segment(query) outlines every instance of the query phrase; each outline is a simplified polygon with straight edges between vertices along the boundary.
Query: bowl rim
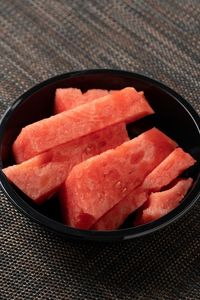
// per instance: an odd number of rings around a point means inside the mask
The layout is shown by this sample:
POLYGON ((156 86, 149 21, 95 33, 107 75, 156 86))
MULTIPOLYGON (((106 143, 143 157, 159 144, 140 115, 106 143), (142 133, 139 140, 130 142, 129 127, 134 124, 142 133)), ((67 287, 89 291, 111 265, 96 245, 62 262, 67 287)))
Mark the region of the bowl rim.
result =
MULTIPOLYGON (((2 189, 10 200, 12 204, 28 218, 63 236, 70 238, 98 241, 109 241, 130 239, 146 235, 164 227, 173 222, 185 214, 197 200, 200 195, 200 174, 196 181, 195 186, 188 194, 185 198, 185 201, 181 202, 179 206, 166 215, 155 221, 140 226, 123 229, 103 231, 89 230, 85 230, 73 228, 47 217, 29 205, 15 190, 11 185, 2 171, 2 161, 0 158, 0 184, 2 189)), ((51 83, 72 77, 102 73, 112 73, 116 75, 121 75, 135 78, 136 79, 142 80, 153 85, 168 94, 181 104, 188 113, 193 121, 199 133, 200 138, 200 117, 192 105, 176 92, 161 82, 139 73, 115 69, 89 69, 87 70, 74 71, 60 74, 50 78, 37 84, 24 93, 19 97, 10 105, 1 118, 0 123, 0 145, 4 134, 4 129, 14 110, 30 96, 51 83)))

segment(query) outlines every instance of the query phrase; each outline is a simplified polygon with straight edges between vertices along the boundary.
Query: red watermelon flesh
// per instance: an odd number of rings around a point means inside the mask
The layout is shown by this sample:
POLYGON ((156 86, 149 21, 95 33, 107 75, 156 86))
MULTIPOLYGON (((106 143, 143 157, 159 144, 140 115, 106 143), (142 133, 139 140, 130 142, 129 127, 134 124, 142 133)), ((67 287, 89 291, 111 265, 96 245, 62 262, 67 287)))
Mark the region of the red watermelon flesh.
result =
POLYGON ((91 89, 86 92, 84 93, 83 94, 84 103, 90 102, 102 97, 103 97, 109 94, 109 91, 108 90, 98 89, 91 89))
POLYGON ((175 185, 169 189, 164 191, 159 192, 151 193, 147 202, 144 209, 140 211, 136 220, 134 224, 136 225, 140 225, 148 223, 158 219, 165 215, 171 211, 178 206, 182 199, 184 198, 191 186, 193 181, 191 177, 187 179, 179 179, 175 185))
POLYGON ((55 97, 55 103, 54 110, 55 114, 60 113, 64 111, 72 109, 77 106, 90 102, 106 95, 109 93, 107 90, 97 89, 91 89, 87 91, 87 92, 83 94, 80 89, 74 88, 60 88, 56 90, 55 97))
POLYGON ((197 161, 188 153, 184 152, 182 148, 177 148, 156 168, 148 175, 143 184, 143 185, 146 190, 153 191, 158 191, 163 187, 167 185, 173 180, 176 178, 184 171, 194 164, 197 161))
MULTIPOLYGON (((119 91, 117 90, 109 90, 111 91, 100 89, 91 89, 84 93, 82 93, 80 89, 74 88, 60 88, 56 89, 55 97, 54 112, 55 114, 60 113, 64 111, 72 109, 77 106, 93 101, 101 97, 105 96, 109 94, 114 94, 119 91)), ((140 94, 144 92, 139 92, 140 94)))
POLYGON ((42 203, 56 191, 66 178, 70 170, 77 164, 88 158, 115 147, 119 145, 125 141, 129 140, 127 133, 125 123, 120 123, 115 125, 111 126, 87 136, 78 139, 68 143, 60 145, 36 156, 20 164, 11 166, 3 169, 5 174, 13 183, 36 203, 38 204, 42 203))
POLYGON ((148 194, 143 189, 139 187, 136 189, 119 202, 97 221, 91 228, 91 229, 96 230, 113 230, 119 228, 119 226, 123 224, 123 223, 130 213, 131 213, 143 205, 147 200, 148 194))
POLYGON ((130 141, 124 143, 115 149, 107 151, 97 156, 93 157, 74 167, 70 173, 66 181, 62 187, 61 200, 65 214, 65 220, 70 226, 85 229, 91 228, 96 221, 133 190, 142 183, 145 177, 167 156, 176 148, 177 144, 157 129, 153 128, 130 141))
POLYGON ((23 128, 13 145, 13 152, 17 162, 21 162, 30 158, 38 154, 61 144, 68 142, 97 131, 120 122, 131 122, 153 113, 153 111, 144 97, 133 88, 128 87, 113 94, 108 94, 108 95, 91 102, 75 107, 75 108, 31 124, 23 128))
POLYGON ((126 197, 116 204, 113 208, 100 218, 97 223, 91 228, 97 230, 110 230, 117 229, 124 222, 127 217, 146 202, 148 198, 148 194, 152 191, 160 191, 160 189, 172 182, 176 178, 184 171, 194 164, 195 160, 187 153, 182 150, 181 148, 177 148, 158 165, 145 179, 141 186, 133 191, 126 197))

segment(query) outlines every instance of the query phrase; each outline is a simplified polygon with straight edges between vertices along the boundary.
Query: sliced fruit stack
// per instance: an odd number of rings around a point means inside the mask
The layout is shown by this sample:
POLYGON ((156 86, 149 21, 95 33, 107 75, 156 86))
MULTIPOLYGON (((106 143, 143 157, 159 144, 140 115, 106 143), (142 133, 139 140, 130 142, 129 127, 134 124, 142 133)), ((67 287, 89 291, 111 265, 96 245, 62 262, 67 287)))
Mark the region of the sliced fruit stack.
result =
POLYGON ((54 193, 58 192, 64 224, 77 228, 97 230, 113 230, 119 228, 130 214, 136 211, 136 216, 133 226, 144 224, 156 220, 174 209, 183 199, 193 183, 192 179, 179 177, 184 171, 195 163, 194 159, 180 148, 175 142, 158 129, 153 128, 130 140, 125 125, 154 113, 143 92, 138 92, 131 86, 118 91, 112 91, 93 89, 83 93, 78 89, 74 88, 56 89, 54 115, 50 117, 31 124, 23 128, 13 144, 13 153, 17 164, 3 169, 7 178, 37 204, 41 204, 48 200, 54 193))

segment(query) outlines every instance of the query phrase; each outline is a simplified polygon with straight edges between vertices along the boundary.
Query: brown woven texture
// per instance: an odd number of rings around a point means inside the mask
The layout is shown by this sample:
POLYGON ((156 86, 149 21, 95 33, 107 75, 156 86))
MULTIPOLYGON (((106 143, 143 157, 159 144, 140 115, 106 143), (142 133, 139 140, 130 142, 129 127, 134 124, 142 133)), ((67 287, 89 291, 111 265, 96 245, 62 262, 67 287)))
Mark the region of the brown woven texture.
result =
MULTIPOLYGON (((96 0, 86 1, 77 0, 65 1, 39 0, 35 1, 21 0, 0 0, 1 21, 0 32, 1 37, 0 44, 1 64, 0 109, 2 114, 15 99, 32 86, 52 76, 69 71, 92 68, 117 68, 142 73, 161 81, 182 95, 200 112, 200 101, 199 97, 200 81, 199 59, 200 51, 199 37, 200 33, 200 0, 188 1, 125 0, 121 1, 96 0)), ((18 299, 171 299, 200 299, 200 207, 199 202, 181 219, 169 226, 149 236, 125 242, 104 244, 87 242, 71 242, 56 236, 23 216, 1 192, 0 197, 0 300, 18 299)))

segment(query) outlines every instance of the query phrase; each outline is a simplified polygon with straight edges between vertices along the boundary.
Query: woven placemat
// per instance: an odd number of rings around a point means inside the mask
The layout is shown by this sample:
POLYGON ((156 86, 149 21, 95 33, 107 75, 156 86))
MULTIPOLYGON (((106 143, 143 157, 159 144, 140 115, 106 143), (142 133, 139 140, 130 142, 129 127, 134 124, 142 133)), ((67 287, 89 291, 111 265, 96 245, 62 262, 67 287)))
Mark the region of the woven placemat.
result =
MULTIPOLYGON (((142 73, 159 80, 174 89, 190 102, 200 114, 199 88, 200 84, 198 39, 200 34, 200 1, 173 0, 163 1, 150 0, 146 1, 119 1, 93 0, 89 1, 67 0, 53 1, 39 0, 35 1, 21 0, 1 0, 0 48, 1 63, 0 111, 1 115, 12 102, 25 91, 37 83, 52 76, 69 71, 90 68, 117 68, 142 73)), ((0 300, 18 299, 170 299, 200 299, 200 206, 199 201, 183 218, 166 228, 148 236, 131 241, 109 244, 66 241, 32 222, 15 209, 1 191, 0 196, 0 300)))

